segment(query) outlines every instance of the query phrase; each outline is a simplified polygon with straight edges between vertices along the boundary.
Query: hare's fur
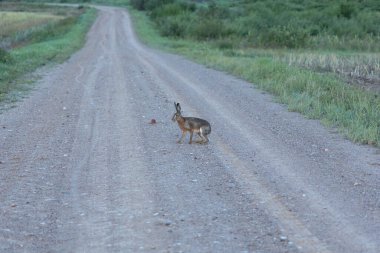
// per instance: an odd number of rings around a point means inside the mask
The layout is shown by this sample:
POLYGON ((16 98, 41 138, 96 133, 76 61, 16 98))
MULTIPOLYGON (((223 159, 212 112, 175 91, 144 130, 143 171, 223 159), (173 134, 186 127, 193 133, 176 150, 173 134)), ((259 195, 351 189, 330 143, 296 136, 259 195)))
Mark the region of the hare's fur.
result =
POLYGON ((192 141, 193 133, 197 133, 200 136, 201 140, 196 142, 200 143, 205 144, 209 142, 207 135, 211 133, 211 126, 209 122, 203 119, 192 117, 183 117, 181 113, 181 108, 179 103, 174 103, 176 110, 172 118, 173 121, 177 121, 178 125, 182 132, 182 136, 181 137, 178 141, 178 143, 182 143, 182 142, 186 135, 186 132, 190 132, 190 139, 189 144, 192 144, 192 141))

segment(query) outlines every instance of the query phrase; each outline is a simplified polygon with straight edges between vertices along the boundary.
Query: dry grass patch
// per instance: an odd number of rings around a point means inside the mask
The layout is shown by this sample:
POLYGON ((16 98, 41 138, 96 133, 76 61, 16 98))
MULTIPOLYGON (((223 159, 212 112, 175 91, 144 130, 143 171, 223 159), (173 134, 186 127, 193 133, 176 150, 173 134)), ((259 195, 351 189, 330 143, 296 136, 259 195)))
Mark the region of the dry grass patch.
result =
POLYGON ((32 27, 44 25, 53 22, 58 21, 63 19, 65 17, 47 13, 43 13, 21 12, 11 12, 5 11, 7 12, 0 12, 0 28, 1 26, 0 34, 0 38, 3 38, 11 36, 18 32, 27 30, 32 28, 32 27))
POLYGON ((380 54, 376 53, 358 53, 345 55, 341 55, 337 53, 327 53, 309 52, 307 53, 288 53, 280 55, 275 55, 275 58, 280 60, 292 66, 298 66, 313 70, 320 72, 331 72, 343 76, 352 83, 355 83, 372 90, 380 91, 380 54))

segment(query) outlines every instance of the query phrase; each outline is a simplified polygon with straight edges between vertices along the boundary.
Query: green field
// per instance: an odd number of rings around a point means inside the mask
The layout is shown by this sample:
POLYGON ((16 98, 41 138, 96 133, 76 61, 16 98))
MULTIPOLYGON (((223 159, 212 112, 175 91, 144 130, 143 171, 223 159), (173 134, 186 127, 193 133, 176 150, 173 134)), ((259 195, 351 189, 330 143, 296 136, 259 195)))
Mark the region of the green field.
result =
POLYGON ((54 15, 49 13, 44 13, 22 12, 0 11, 0 24, 1 28, 0 33, 0 38, 6 38, 26 30, 30 29, 34 27, 48 24, 52 22, 56 22, 64 18, 63 16, 54 15))
POLYGON ((40 67, 50 63, 61 62, 66 59, 83 45, 86 34, 96 15, 95 10, 81 7, 62 7, 39 4, 6 3, 2 2, 0 5, 1 12, 0 13, 0 36, 1 40, 0 47, 0 102, 10 102, 16 100, 21 96, 23 91, 30 89, 30 81, 26 74, 30 73, 40 67))
POLYGON ((50 26, 51 27, 58 26, 60 21, 65 20, 65 16, 56 15, 49 13, 28 12, 6 11, 0 11, 0 37, 1 41, 0 48, 9 50, 13 48, 19 47, 26 43, 32 39, 34 35, 45 30, 50 26))

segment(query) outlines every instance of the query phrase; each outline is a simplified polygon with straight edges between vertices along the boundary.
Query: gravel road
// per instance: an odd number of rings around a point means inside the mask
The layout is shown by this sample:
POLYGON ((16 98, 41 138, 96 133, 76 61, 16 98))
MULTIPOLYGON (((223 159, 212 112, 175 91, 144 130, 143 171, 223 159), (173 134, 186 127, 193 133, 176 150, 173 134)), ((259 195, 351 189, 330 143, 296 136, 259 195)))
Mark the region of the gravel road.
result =
POLYGON ((89 33, 86 45, 66 62, 44 72, 34 91, 14 108, 0 114, 0 252, 274 252, 307 252, 378 253, 380 248, 380 153, 378 149, 353 144, 314 120, 308 120, 276 103, 272 97, 254 88, 252 84, 218 71, 206 68, 180 57, 147 48, 136 40, 127 11, 116 8, 100 7, 99 16, 89 33), (183 144, 176 143, 180 135, 179 127, 170 120, 174 112, 174 100, 181 103, 184 115, 207 119, 212 125, 209 145, 187 144, 189 135, 183 144), (157 124, 148 124, 154 118, 157 124))

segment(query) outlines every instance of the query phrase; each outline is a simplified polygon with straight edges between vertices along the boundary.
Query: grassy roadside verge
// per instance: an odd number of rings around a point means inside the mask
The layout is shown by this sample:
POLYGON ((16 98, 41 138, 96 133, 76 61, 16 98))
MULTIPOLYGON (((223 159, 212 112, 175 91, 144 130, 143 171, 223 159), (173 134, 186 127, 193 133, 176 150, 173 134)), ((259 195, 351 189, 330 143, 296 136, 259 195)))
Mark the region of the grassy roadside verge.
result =
POLYGON ((88 9, 74 21, 70 20, 66 27, 62 29, 55 29, 53 37, 49 34, 45 35, 46 39, 41 39, 34 43, 18 48, 14 49, 9 52, 9 56, 11 60, 4 62, 0 62, 0 102, 5 101, 11 101, 17 99, 17 94, 24 90, 28 89, 27 80, 21 80, 21 77, 35 70, 40 67, 49 63, 54 63, 61 62, 66 59, 83 45, 85 41, 85 36, 89 28, 96 16, 96 10, 92 9, 88 9))
POLYGON ((161 37, 154 29, 150 20, 142 13, 131 9, 130 11, 138 34, 141 40, 149 45, 184 55, 189 58, 201 63, 227 72, 243 78, 253 83, 259 88, 267 91, 276 96, 279 102, 287 104, 289 110, 302 113, 310 118, 319 119, 325 124, 337 128, 343 134, 355 142, 379 146, 380 142, 380 98, 378 93, 369 92, 356 87, 345 84, 336 74, 319 73, 296 66, 291 66, 280 60, 272 53, 264 53, 261 49, 259 53, 243 57, 232 49, 223 49, 207 42, 198 43, 184 40, 173 40, 161 37))

